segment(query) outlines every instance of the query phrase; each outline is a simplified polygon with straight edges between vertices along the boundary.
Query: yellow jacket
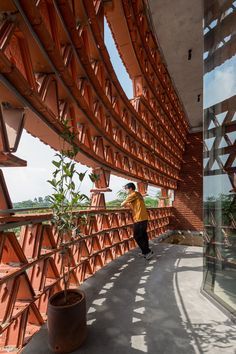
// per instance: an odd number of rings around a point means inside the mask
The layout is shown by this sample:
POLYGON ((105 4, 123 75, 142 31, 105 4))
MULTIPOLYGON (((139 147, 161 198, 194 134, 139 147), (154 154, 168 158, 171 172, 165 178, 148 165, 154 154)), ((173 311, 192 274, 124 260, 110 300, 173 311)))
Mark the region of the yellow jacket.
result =
POLYGON ((133 191, 135 192, 130 193, 127 197, 122 204, 122 205, 126 205, 129 204, 133 212, 133 216, 134 222, 138 222, 146 220, 148 220, 148 215, 144 201, 143 197, 142 196, 139 192, 133 191))

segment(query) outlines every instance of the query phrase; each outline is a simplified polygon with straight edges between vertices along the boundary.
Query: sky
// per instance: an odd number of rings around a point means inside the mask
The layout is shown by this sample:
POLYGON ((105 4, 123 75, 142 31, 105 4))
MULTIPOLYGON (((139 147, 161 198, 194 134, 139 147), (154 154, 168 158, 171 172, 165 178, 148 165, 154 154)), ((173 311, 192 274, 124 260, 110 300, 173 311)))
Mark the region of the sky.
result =
MULTIPOLYGON (((23 132, 18 149, 15 155, 27 161, 27 167, 2 168, 12 202, 17 202, 30 199, 32 200, 36 197, 43 197, 50 194, 52 191, 51 187, 47 180, 51 179, 54 168, 51 162, 53 159, 55 151, 48 146, 44 144, 38 139, 31 136, 25 130, 23 132)), ((114 68, 116 72, 119 80, 128 98, 132 98, 133 92, 132 83, 120 58, 110 31, 106 21, 105 23, 105 42, 114 68)), ((128 181, 125 179, 111 175, 110 186, 112 192, 104 193, 107 201, 115 199, 117 193, 128 181)), ((81 187, 81 192, 88 195, 89 190, 93 187, 88 175, 84 180, 81 187)), ((81 164, 77 164, 77 170, 82 173, 89 169, 81 164)), ((155 188, 149 188, 150 195, 155 195, 155 188)))
POLYGON ((230 97, 236 94, 236 55, 229 60, 226 61, 221 65, 214 70, 208 73, 204 77, 204 108, 209 107, 230 97))
MULTIPOLYGON (((46 181, 52 178, 52 174, 54 167, 51 162, 54 157, 55 151, 48 146, 39 141, 39 139, 33 137, 24 131, 17 153, 15 154, 21 158, 27 160, 27 167, 3 168, 4 175, 12 202, 17 202, 30 199, 32 200, 36 197, 43 197, 50 194, 52 191, 50 184, 46 181)), ((127 181, 124 179, 112 175, 110 183, 113 192, 106 193, 106 200, 108 201, 114 199, 117 193, 127 181)), ((84 180, 81 186, 81 192, 88 195, 88 191, 94 186, 87 175, 84 180)), ((90 171, 87 167, 77 163, 77 171, 81 172, 90 171)))

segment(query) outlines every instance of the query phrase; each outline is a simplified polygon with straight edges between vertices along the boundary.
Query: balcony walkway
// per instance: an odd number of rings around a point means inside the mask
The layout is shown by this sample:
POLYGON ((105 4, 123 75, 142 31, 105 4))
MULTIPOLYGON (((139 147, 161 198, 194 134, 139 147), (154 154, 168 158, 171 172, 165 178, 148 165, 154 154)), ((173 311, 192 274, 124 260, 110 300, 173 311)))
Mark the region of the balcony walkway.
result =
MULTIPOLYGON (((201 248, 164 244, 158 244, 156 240, 152 242, 155 253, 154 259, 149 261, 137 257, 137 248, 111 263, 85 282, 82 287, 87 295, 89 335, 85 344, 73 354, 93 354, 97 353, 110 354, 140 354, 144 353, 155 354, 190 354, 194 353, 229 354, 236 354, 236 326, 218 309, 199 293, 202 279, 202 259, 201 248)), ((22 354, 48 354, 52 353, 47 349, 47 331, 45 327, 29 342, 22 354)))

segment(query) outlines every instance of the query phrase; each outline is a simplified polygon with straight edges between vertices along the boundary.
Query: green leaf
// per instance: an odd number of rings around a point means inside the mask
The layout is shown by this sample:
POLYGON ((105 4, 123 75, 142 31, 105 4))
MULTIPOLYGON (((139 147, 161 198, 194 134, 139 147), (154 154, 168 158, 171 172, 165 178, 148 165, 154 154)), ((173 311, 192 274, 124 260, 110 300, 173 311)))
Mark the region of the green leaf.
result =
POLYGON ((61 170, 57 169, 53 172, 54 179, 60 171, 61 170))
POLYGON ((66 186, 70 192, 72 195, 72 193, 75 189, 75 184, 73 181, 68 184, 66 186))
POLYGON ((61 159, 62 159, 62 157, 61 153, 57 153, 53 156, 58 157, 61 159))
POLYGON ((84 194, 80 194, 80 195, 79 199, 82 201, 85 200, 89 201, 87 200, 90 200, 88 196, 84 194))
POLYGON ((71 173, 67 166, 63 166, 63 170, 66 176, 71 177, 71 173))
POLYGON ((55 193, 54 196, 55 201, 61 202, 65 200, 66 200, 65 195, 62 193, 55 193))
POLYGON ((87 171, 83 173, 78 173, 77 171, 78 177, 79 175, 79 180, 82 182, 87 172, 87 171))
POLYGON ((70 168, 71 173, 74 174, 75 170, 75 164, 76 163, 72 162, 70 168))
POLYGON ((100 179, 100 175, 94 174, 96 173, 92 173, 88 175, 90 176, 89 177, 92 182, 94 182, 100 179))
POLYGON ((48 180, 46 181, 54 187, 58 186, 57 185, 57 182, 55 178, 51 180, 48 180))
POLYGON ((60 168, 61 164, 61 161, 58 161, 54 160, 53 159, 52 164, 58 168, 60 168))
POLYGON ((72 206, 73 205, 76 205, 77 204, 79 199, 78 196, 74 196, 71 201, 72 206))

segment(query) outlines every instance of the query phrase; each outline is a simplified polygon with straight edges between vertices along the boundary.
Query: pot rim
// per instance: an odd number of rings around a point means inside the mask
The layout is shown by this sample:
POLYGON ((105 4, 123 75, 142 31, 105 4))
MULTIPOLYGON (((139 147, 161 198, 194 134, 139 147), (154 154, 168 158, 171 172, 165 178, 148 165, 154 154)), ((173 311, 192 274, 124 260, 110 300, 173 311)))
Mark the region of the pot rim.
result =
POLYGON ((48 305, 49 305, 55 308, 67 308, 72 307, 76 305, 81 302, 85 298, 85 294, 82 290, 76 289, 67 289, 68 292, 75 292, 81 295, 80 299, 76 302, 72 304, 68 305, 56 305, 52 304, 53 299, 55 299, 59 294, 64 293, 64 290, 59 291, 54 294, 49 298, 48 305))

